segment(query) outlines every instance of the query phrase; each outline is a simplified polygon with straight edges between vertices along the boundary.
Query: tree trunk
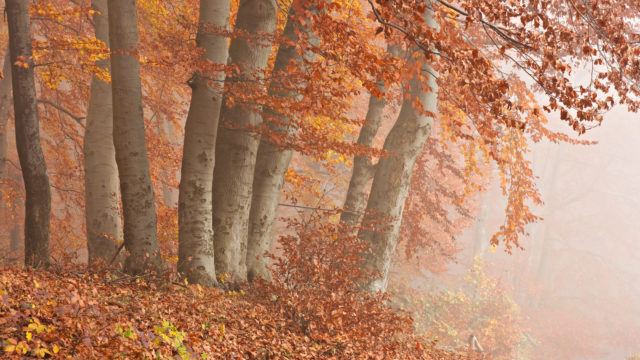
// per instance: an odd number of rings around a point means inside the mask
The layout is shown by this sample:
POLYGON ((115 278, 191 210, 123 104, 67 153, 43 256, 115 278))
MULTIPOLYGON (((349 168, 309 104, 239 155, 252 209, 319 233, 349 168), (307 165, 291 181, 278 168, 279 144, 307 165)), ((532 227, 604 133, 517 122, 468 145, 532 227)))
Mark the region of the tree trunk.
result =
MULTIPOLYGON (((550 169, 543 179, 540 185, 540 191, 544 191, 548 199, 545 203, 542 212, 542 216, 543 220, 533 229, 531 239, 536 242, 540 243, 539 248, 538 256, 530 258, 529 267, 530 269, 535 262, 536 269, 532 279, 542 289, 547 288, 551 273, 551 258, 555 252, 555 242, 553 232, 553 228, 549 223, 551 215, 557 210, 557 193, 558 171, 560 167, 560 160, 564 149, 561 144, 554 144, 553 155, 546 158, 549 164, 547 165, 550 169)), ((536 296, 528 296, 529 304, 539 307, 543 299, 546 294, 541 290, 536 296)))
MULTIPOLYGON (((6 171, 8 143, 8 136, 7 131, 12 90, 12 78, 11 73, 12 71, 10 53, 8 47, 5 52, 2 73, 4 77, 0 81, 0 181, 4 180, 7 176, 6 171)), ((2 199, 2 194, 0 191, 0 202, 4 208, 4 202, 2 199)))
MULTIPOLYGON (((422 73, 428 80, 425 88, 415 76, 410 81, 410 96, 406 96, 395 124, 387 137, 383 148, 387 155, 381 158, 377 165, 363 221, 363 227, 359 233, 360 238, 369 243, 371 250, 367 253, 366 266, 376 274, 369 284, 370 291, 385 291, 388 283, 389 270, 398 239, 404 205, 408 194, 411 176, 416 159, 422 150, 431 132, 433 118, 424 114, 424 110, 435 114, 437 110, 438 85, 434 76, 435 70, 426 63, 422 65, 422 73), (423 111, 414 108, 414 101, 419 101, 423 111)), ((431 11, 427 10, 425 14, 426 23, 433 27, 437 26, 431 11)))
MULTIPOLYGON (((270 250, 273 239, 271 234, 280 198, 280 192, 284 183, 284 178, 292 157, 292 150, 277 145, 263 137, 260 142, 257 154, 257 159, 254 174, 253 190, 249 220, 249 228, 247 252, 247 274, 250 281, 256 278, 269 279, 268 258, 263 255, 270 250)), ((298 32, 306 31, 310 37, 309 28, 302 27, 295 11, 295 6, 305 6, 305 0, 300 0, 296 5, 292 5, 289 10, 289 16, 282 35, 285 40, 279 47, 274 66, 272 77, 282 78, 287 76, 287 67, 292 63, 299 67, 303 65, 303 56, 296 51, 295 44, 299 41, 298 32)), ((270 130, 284 135, 294 132, 295 128, 287 125, 291 122, 288 116, 271 109, 265 109, 269 121, 270 130)), ((284 89, 275 82, 272 82, 269 89, 269 97, 292 98, 300 98, 299 94, 292 89, 284 89)), ((304 56, 312 56, 310 53, 304 56)))
MULTIPOLYGON (((354 161, 352 174, 347 192, 346 198, 341 216, 341 221, 349 226, 354 228, 358 225, 366 207, 368 196, 368 185, 374 174, 374 166, 369 156, 355 156, 354 161)), ((371 95, 365 121, 358 136, 357 144, 368 147, 372 147, 374 139, 381 125, 383 117, 383 112, 386 105, 386 99, 371 95)))
POLYGON ((49 260, 49 227, 51 207, 51 194, 44 155, 40 144, 39 125, 32 53, 29 11, 29 2, 24 0, 6 0, 5 9, 8 21, 11 64, 21 63, 12 67, 12 77, 16 135, 16 143, 26 191, 25 208, 25 265, 33 267, 49 266, 49 260))
POLYGON ((489 203, 491 199, 495 200, 494 194, 491 191, 491 183, 489 188, 479 195, 479 206, 478 213, 474 229, 473 250, 471 262, 470 266, 473 267, 476 259, 482 259, 489 245, 490 241, 487 231, 487 223, 489 215, 489 203))
POLYGON ((113 104, 113 136, 121 187, 124 221, 124 242, 129 254, 125 262, 125 271, 132 274, 138 274, 148 270, 160 270, 163 266, 157 242, 154 194, 149 171, 149 165, 146 148, 141 89, 140 66, 137 56, 138 41, 136 4, 134 0, 108 0, 109 38, 111 46, 111 61, 113 104))
MULTIPOLYGON (((224 81, 225 73, 221 71, 213 74, 195 74, 191 82, 192 97, 185 127, 185 135, 179 196, 179 253, 178 270, 188 278, 189 282, 209 286, 216 285, 216 275, 214 257, 212 217, 212 189, 216 136, 222 100, 222 87, 214 83, 224 81)), ((229 26, 230 0, 200 0, 200 23, 196 41, 198 45, 204 49, 204 58, 214 64, 226 64, 228 55, 227 37, 215 33, 215 30, 228 30, 229 26)))
POLYGON ((19 224, 15 223, 11 229, 10 234, 10 253, 14 255, 19 251, 20 245, 20 228, 19 224))
MULTIPOLYGON (((11 61, 9 48, 7 47, 4 58, 2 73, 3 77, 0 81, 0 184, 7 178, 8 126, 9 113, 12 90, 11 61)), ((9 249, 10 253, 14 254, 18 251, 20 238, 18 233, 16 235, 18 241, 14 240, 13 232, 19 228, 18 224, 9 221, 9 215, 7 212, 8 207, 3 195, 3 191, 0 191, 0 220, 2 224, 8 227, 13 223, 12 230, 10 237, 10 245, 9 249)))
MULTIPOLYGON (((111 261, 117 250, 117 240, 122 239, 122 228, 118 205, 119 181, 113 139, 113 117, 111 85, 101 80, 95 74, 91 81, 91 93, 87 113, 87 122, 84 140, 85 184, 85 208, 89 265, 99 260, 106 262, 111 261)), ((109 45, 109 34, 107 0, 92 0, 92 7, 96 12, 93 17, 96 38, 109 45)), ((98 65, 106 69, 108 68, 108 61, 101 61, 98 65)))
MULTIPOLYGON (((248 228, 248 221, 251 202, 254 171, 259 140, 259 136, 249 132, 246 128, 258 126, 262 121, 262 117, 258 110, 249 105, 237 104, 230 106, 224 103, 216 146, 216 160, 213 183, 213 220, 216 270, 221 274, 227 274, 234 283, 246 281, 247 274, 246 263, 248 228)), ((231 64, 238 66, 240 70, 240 80, 249 84, 262 81, 260 73, 265 69, 271 50, 271 44, 267 44, 262 41, 249 41, 241 36, 231 42, 229 53, 231 64)), ((236 28, 250 34, 260 34, 271 33, 275 30, 276 14, 276 5, 274 0, 241 0, 237 17, 236 28)))

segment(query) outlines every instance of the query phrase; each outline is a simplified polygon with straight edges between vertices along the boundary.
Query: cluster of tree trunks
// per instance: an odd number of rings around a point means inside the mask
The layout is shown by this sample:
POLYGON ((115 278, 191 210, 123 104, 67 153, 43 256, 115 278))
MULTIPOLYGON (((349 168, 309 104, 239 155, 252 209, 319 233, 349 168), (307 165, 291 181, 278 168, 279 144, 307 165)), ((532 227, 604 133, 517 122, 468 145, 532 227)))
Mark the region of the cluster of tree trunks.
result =
MULTIPOLYGON (((216 267, 217 271, 228 276, 232 282, 241 282, 247 279, 246 261, 249 211, 251 206, 252 188, 257 154, 260 138, 249 130, 262 124, 261 110, 251 105, 239 103, 232 105, 224 103, 218 129, 218 137, 215 150, 216 162, 213 178, 213 224, 216 267)), ((267 42, 238 37, 231 40, 229 51, 232 65, 237 66, 240 71, 240 81, 260 84, 262 73, 265 69, 271 52, 272 44, 267 42)), ((235 28, 250 34, 271 34, 275 30, 277 6, 275 0, 246 0, 240 2, 235 28)))
MULTIPOLYGON (((273 46, 265 36, 275 32, 278 4, 273 0, 240 0, 235 28, 245 35, 228 40, 230 0, 201 0, 196 43, 203 51, 202 60, 213 66, 211 71, 194 73, 190 81, 192 96, 186 123, 179 200, 179 251, 178 270, 192 282, 213 287, 221 276, 233 282, 243 282, 257 278, 270 279, 266 254, 271 248, 274 236, 272 232, 285 174, 292 157, 292 150, 280 147, 253 130, 265 121, 272 131, 285 135, 296 131, 288 114, 239 102, 224 101, 225 65, 229 64, 241 70, 234 80, 266 86, 270 96, 298 100, 302 96, 292 89, 284 89, 273 80, 268 86, 263 78, 273 46)), ((146 149, 139 61, 137 57, 138 37, 135 0, 92 0, 96 38, 110 45, 110 61, 98 64, 111 72, 111 85, 96 76, 92 78, 84 147, 85 166, 87 242, 90 262, 113 260, 119 251, 118 242, 122 238, 128 254, 124 262, 125 271, 134 274, 163 269, 156 233, 156 212, 146 149), (122 202, 123 221, 120 217, 119 198, 122 202)), ((371 245, 366 264, 379 275, 370 285, 373 290, 385 290, 390 262, 398 240, 398 232, 413 166, 429 135, 437 105, 437 87, 434 71, 428 64, 423 64, 422 72, 432 74, 425 85, 416 75, 407 83, 400 113, 384 144, 385 155, 375 166, 368 156, 357 156, 341 220, 355 229, 363 225, 358 235, 371 245), (415 102, 420 102, 422 110, 416 109, 415 102)), ((25 231, 26 263, 34 267, 49 264, 48 238, 49 234, 50 193, 46 168, 38 133, 38 117, 31 52, 28 3, 20 0, 7 0, 11 61, 5 61, 5 72, 10 66, 13 86, 17 144, 27 193, 25 231)), ((285 40, 278 49, 272 73, 274 77, 285 76, 290 64, 301 66, 314 55, 296 50, 300 34, 305 34, 306 41, 316 41, 307 21, 299 21, 297 11, 315 11, 306 0, 297 0, 290 10, 283 34, 285 40)), ((370 147, 381 123, 386 100, 372 96, 365 122, 358 139, 359 144, 370 147)), ((6 128, 8 90, 6 77, 0 84, 0 127, 6 128)), ((428 11, 425 17, 428 24, 436 26, 428 11)))

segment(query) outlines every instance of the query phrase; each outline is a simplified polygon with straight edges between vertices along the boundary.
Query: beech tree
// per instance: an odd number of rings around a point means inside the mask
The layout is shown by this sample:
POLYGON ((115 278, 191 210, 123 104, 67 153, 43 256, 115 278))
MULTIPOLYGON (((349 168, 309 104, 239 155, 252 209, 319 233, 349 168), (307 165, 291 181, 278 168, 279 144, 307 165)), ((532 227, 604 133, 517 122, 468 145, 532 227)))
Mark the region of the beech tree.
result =
MULTIPOLYGON (((9 48, 6 48, 4 55, 2 73, 3 77, 0 81, 0 181, 7 179, 8 140, 8 125, 10 113, 10 103, 12 99, 11 95, 12 79, 11 75, 12 69, 9 48)), ((2 219, 6 219, 6 211, 7 205, 5 201, 3 192, 0 192, 0 208, 2 219)), ((11 246, 12 251, 16 249, 11 246)))
MULTIPOLYGON (((254 129, 262 123, 261 109, 237 99, 232 100, 227 97, 224 102, 218 129, 215 153, 215 168, 213 176, 213 218, 216 272, 229 275, 232 282, 241 282, 247 280, 247 270, 246 266, 248 225, 255 165, 259 141, 259 136, 254 129)), ((229 49, 230 65, 238 68, 239 75, 229 80, 246 82, 260 89, 263 85, 263 76, 272 47, 271 41, 263 39, 267 35, 272 35, 275 29, 277 5, 274 0, 242 0, 239 5, 235 29, 240 35, 233 39, 229 49)))
MULTIPOLYGON (((285 173, 289 166, 294 151, 289 147, 283 147, 267 136, 263 136, 260 140, 255 167, 249 222, 248 240, 246 261, 249 280, 257 277, 266 279, 271 278, 265 253, 271 249, 273 236, 272 230, 280 198, 281 190, 285 180, 285 173)), ((311 57, 310 52, 302 53, 296 47, 300 42, 299 36, 312 37, 308 26, 301 26, 301 19, 297 12, 313 11, 306 8, 308 1, 294 1, 289 10, 289 15, 282 36, 283 40, 278 49, 272 74, 268 95, 273 98, 295 101, 301 98, 294 87, 284 85, 282 80, 286 78, 290 67, 300 68, 304 66, 303 56, 311 57)), ((267 107, 264 112, 264 117, 270 131, 277 132, 285 136, 289 133, 295 132, 296 128, 286 113, 267 107)), ((303 84, 296 84, 297 88, 302 88, 303 84)))
MULTIPOLYGON (((431 129, 433 118, 423 114, 417 109, 413 107, 413 99, 408 99, 403 102, 402 109, 397 121, 389 135, 386 139, 384 149, 390 155, 380 159, 374 177, 363 221, 363 227, 360 231, 360 237, 370 243, 372 248, 368 258, 368 266, 375 268, 381 277, 372 282, 372 288, 378 290, 385 290, 391 260, 396 248, 404 205, 407 195, 413 167, 415 160, 428 136, 431 129), (382 225, 373 225, 378 221, 382 225)), ((420 84, 414 81, 411 85, 411 94, 416 94, 426 109, 434 109, 436 101, 437 94, 420 89, 420 84)), ((437 91, 434 80, 432 91, 437 91)))
POLYGON ((51 197, 46 164, 40 142, 38 113, 34 74, 34 65, 32 53, 29 5, 28 1, 14 0, 7 0, 5 6, 9 28, 10 57, 12 65, 12 84, 16 130, 16 143, 26 191, 25 206, 25 262, 26 266, 39 267, 48 266, 50 261, 49 244, 49 224, 51 208, 51 197))
MULTIPOLYGON (((371 289, 376 290, 386 290, 390 265, 397 244, 405 201, 408 195, 412 172, 417 158, 429 137, 437 111, 438 87, 435 76, 435 70, 423 60, 418 72, 414 73, 408 83, 401 109, 395 124, 386 138, 383 148, 387 156, 382 157, 377 165, 365 211, 360 237, 369 243, 371 248, 367 256, 367 266, 375 270, 379 277, 371 281, 371 289)), ((437 24, 432 11, 428 9, 425 13, 425 24, 436 29, 437 24)))
MULTIPOLYGON (((179 251, 178 270, 185 274, 190 282, 205 285, 212 285, 216 283, 212 217, 212 186, 214 166, 216 137, 219 117, 223 96, 221 83, 225 78, 224 68, 216 71, 196 72, 190 82, 192 90, 192 97, 185 127, 184 152, 182 164, 179 200, 179 251)), ((203 51, 203 59, 208 65, 221 66, 226 64, 228 53, 228 40, 221 32, 229 29, 230 2, 226 0, 201 0, 198 33, 196 41, 203 51)))
MULTIPOLYGON (((117 241, 122 239, 122 227, 118 203, 119 185, 118 168, 116 163, 113 136, 113 116, 111 84, 93 74, 91 81, 90 97, 87 112, 83 151, 84 155, 85 181, 85 208, 89 264, 99 259, 109 263, 117 251, 117 241)), ((92 7, 95 12, 93 18, 96 39, 102 41, 109 46, 109 30, 107 0, 92 0, 92 7)), ((108 60, 100 60, 97 65, 108 71, 108 60)))
POLYGON ((6 164, 8 148, 7 142, 8 138, 8 122, 10 115, 10 103, 12 99, 12 68, 9 48, 6 48, 3 60, 3 67, 2 71, 3 77, 0 81, 0 179, 4 179, 6 176, 6 164))
MULTIPOLYGON (((8 168, 9 150, 8 142, 10 134, 9 121, 11 113, 12 93, 12 65, 9 47, 7 47, 4 54, 2 73, 3 77, 0 81, 0 182, 4 182, 10 179, 8 168)), ((9 212, 14 210, 15 206, 9 207, 3 190, 0 194, 0 214, 3 224, 10 228, 9 235, 9 251, 15 255, 19 248, 21 239, 20 234, 20 225, 17 221, 11 224, 11 218, 16 215, 9 212)))
MULTIPOLYGON (((368 185, 374 175, 375 169, 370 156, 366 155, 356 155, 353 161, 353 168, 341 216, 341 221, 352 227, 356 227, 362 218, 366 207, 368 196, 368 185)), ((357 143, 363 146, 369 147, 373 147, 373 141, 381 125, 383 118, 383 112, 387 103, 384 94, 384 87, 380 88, 384 96, 379 97, 373 94, 370 95, 369 103, 365 121, 360 131, 357 143)))
POLYGON ((149 270, 158 270, 163 266, 157 242, 154 190, 151 183, 145 138, 145 132, 143 119, 142 96, 140 73, 140 63, 138 59, 138 39, 136 2, 131 0, 108 0, 109 36, 111 51, 112 94, 113 98, 113 136, 121 188, 124 220, 124 243, 129 254, 125 261, 125 271, 136 274, 149 270))

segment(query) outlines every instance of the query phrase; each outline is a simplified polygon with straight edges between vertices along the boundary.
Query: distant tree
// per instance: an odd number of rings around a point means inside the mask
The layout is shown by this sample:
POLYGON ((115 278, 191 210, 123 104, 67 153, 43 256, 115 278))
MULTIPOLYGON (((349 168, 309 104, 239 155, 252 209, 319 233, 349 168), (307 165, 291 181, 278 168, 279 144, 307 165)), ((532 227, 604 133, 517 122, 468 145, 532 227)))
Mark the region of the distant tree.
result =
MULTIPOLYGON (((10 109, 12 98, 12 68, 9 48, 7 47, 4 54, 2 73, 4 77, 0 81, 0 181, 6 177, 8 150, 8 125, 10 114, 10 109)), ((3 202, 1 197, 0 202, 3 202)))
MULTIPOLYGON (((85 208, 89 264, 99 259, 109 263, 117 251, 117 241, 122 239, 122 227, 119 208, 119 180, 113 138, 113 113, 111 84, 94 74, 91 80, 90 98, 88 105, 83 149, 85 176, 85 208)), ((109 30, 107 0, 92 0, 92 7, 95 12, 93 18, 96 39, 102 41, 109 46, 109 30)), ((102 67, 107 72, 109 68, 108 59, 98 61, 98 66, 102 67)))

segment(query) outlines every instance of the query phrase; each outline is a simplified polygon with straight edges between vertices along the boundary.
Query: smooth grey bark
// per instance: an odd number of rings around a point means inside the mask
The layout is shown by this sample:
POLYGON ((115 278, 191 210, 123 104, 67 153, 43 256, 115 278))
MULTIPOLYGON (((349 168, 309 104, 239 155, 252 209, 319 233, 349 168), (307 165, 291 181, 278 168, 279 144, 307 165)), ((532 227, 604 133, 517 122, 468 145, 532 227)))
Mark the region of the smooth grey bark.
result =
MULTIPOLYGON (((214 82, 223 82, 225 78, 224 70, 216 73, 206 74, 195 73, 191 81, 192 97, 185 127, 184 151, 182 163, 179 197, 179 250, 178 271, 186 276, 189 282, 209 286, 216 285, 212 216, 212 188, 215 154, 215 147, 218 123, 223 96, 222 87, 214 82)), ((227 63, 228 51, 227 38, 216 31, 229 29, 230 0, 201 0, 199 26, 196 42, 204 51, 203 57, 212 63, 223 65, 227 63)))
MULTIPOLYGON (((110 262, 118 248, 117 241, 122 239, 122 227, 118 203, 119 183, 118 170, 115 157, 115 149, 113 141, 113 117, 111 85, 94 75, 91 81, 91 90, 87 114, 83 151, 84 155, 85 177, 85 212, 89 265, 97 261, 110 262)), ((93 17, 96 38, 109 46, 109 34, 107 0, 92 0, 92 7, 96 12, 93 17)), ((108 60, 103 60, 97 65, 108 70, 108 60)))
MULTIPOLYGON (((364 213, 368 198, 369 183, 373 177, 375 169, 370 156, 362 155, 354 156, 353 168, 341 217, 341 221, 350 227, 355 228, 359 223, 364 213)), ((363 126, 360 131, 357 143, 363 146, 372 147, 374 139, 381 125, 383 117, 383 113, 387 103, 385 98, 379 98, 371 94, 367 112, 363 126)), ((381 85, 381 90, 385 91, 381 85)))
POLYGON ((20 228, 19 224, 16 223, 11 229, 10 234, 10 253, 14 253, 18 252, 20 245, 20 228))
MULTIPOLYGON (((8 124, 12 90, 11 62, 9 49, 7 48, 5 52, 2 71, 3 77, 0 81, 0 180, 6 178, 7 153, 8 149, 8 124)), ((0 202, 4 203, 1 198, 2 194, 0 192, 0 202)))
POLYGON ((32 42, 30 29, 29 2, 24 0, 8 0, 4 3, 8 22, 11 65, 13 98, 14 105, 16 142, 26 192, 25 203, 25 265, 33 267, 46 267, 50 264, 49 238, 51 203, 51 196, 46 164, 40 141, 39 128, 39 120, 35 84, 34 65, 32 55, 32 42), (28 66, 15 65, 17 61, 28 66))
MULTIPOLYGON (((262 137, 258 149, 254 175, 253 188, 249 221, 249 229, 246 262, 247 262, 247 276, 250 281, 256 278, 270 279, 270 273, 268 269, 268 258, 264 255, 271 247, 273 239, 272 230, 276 215, 286 171, 289 166, 293 153, 291 149, 276 145, 266 137, 262 137)), ((295 11, 295 6, 290 6, 289 15, 282 35, 284 42, 279 46, 275 61, 272 77, 282 78, 287 76, 287 68, 291 63, 300 68, 303 64, 303 55, 299 54, 295 44, 299 42, 298 33, 306 32, 309 37, 313 36, 307 27, 302 27, 295 11)), ((289 126, 291 119, 285 114, 266 108, 265 113, 271 131, 277 132, 285 136, 295 131, 294 126, 289 126)), ((275 98, 286 98, 299 99, 300 95, 293 89, 285 89, 276 81, 271 82, 269 90, 269 96, 275 98)), ((297 5, 304 6, 306 1, 302 0, 297 5)), ((305 57, 314 56, 307 53, 305 57)))
MULTIPOLYGON (((417 157, 423 148, 431 132, 434 119, 423 112, 437 113, 437 104, 438 88, 435 70, 425 62, 422 66, 422 73, 428 79, 426 84, 421 84, 417 76, 409 81, 409 96, 405 96, 396 122, 385 140, 383 149, 387 155, 379 160, 377 165, 359 236, 370 245, 370 250, 366 255, 366 266, 376 274, 369 284, 369 289, 373 291, 386 291, 391 261, 397 245, 404 206, 408 194, 411 176, 417 157), (414 108, 415 100, 420 103, 422 110, 414 108)), ((427 10, 425 14, 425 21, 429 26, 438 27, 431 11, 427 10)))
MULTIPOLYGON (((161 182, 162 202, 163 205, 169 208, 178 208, 179 184, 177 188, 172 185, 169 180, 177 176, 180 170, 176 170, 169 168, 164 168, 160 173, 161 178, 166 180, 161 182)), ((166 116, 158 115, 160 116, 156 116, 157 120, 157 136, 165 138, 169 143, 176 143, 182 140, 176 133, 175 129, 176 129, 166 116)))
MULTIPOLYGON (((7 179, 8 135, 8 123, 10 112, 10 107, 12 90, 11 61, 9 48, 7 47, 4 57, 2 73, 3 77, 0 81, 0 181, 7 179)), ((19 224, 13 223, 10 239, 10 245, 9 249, 12 254, 18 251, 20 239, 19 232, 19 224)), ((0 215, 3 223, 9 226, 8 216, 6 203, 0 191, 0 215)))
POLYGON ((111 48, 112 91, 113 105, 113 136, 120 181, 124 220, 124 243, 129 254, 125 261, 125 271, 131 274, 137 274, 150 270, 160 270, 163 266, 157 242, 155 202, 145 141, 145 132, 143 115, 140 72, 140 64, 137 57, 138 39, 136 2, 132 0, 108 0, 109 37, 111 48))
MULTIPOLYGON (((225 102, 223 106, 216 144, 213 186, 213 220, 216 270, 219 274, 224 274, 233 282, 244 282, 247 278, 246 258, 247 254, 248 221, 251 203, 254 170, 260 137, 247 129, 260 125, 263 120, 258 108, 239 103, 230 106, 225 102)), ((266 68, 272 45, 256 38, 248 39, 244 36, 232 39, 229 50, 230 62, 239 68, 240 72, 239 78, 234 80, 250 83, 258 83, 262 81, 261 74, 266 68)), ((277 5, 274 0, 241 0, 235 28, 249 35, 261 35, 273 33, 275 29, 277 5)))

